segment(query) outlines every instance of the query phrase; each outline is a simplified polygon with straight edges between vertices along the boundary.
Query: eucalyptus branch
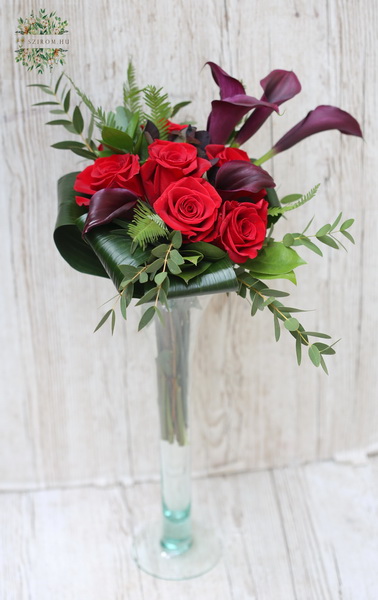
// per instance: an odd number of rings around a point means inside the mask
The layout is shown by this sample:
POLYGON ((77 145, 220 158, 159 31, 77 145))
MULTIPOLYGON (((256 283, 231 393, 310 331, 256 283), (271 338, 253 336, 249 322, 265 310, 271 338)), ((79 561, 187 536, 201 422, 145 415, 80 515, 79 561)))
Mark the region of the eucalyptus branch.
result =
MULTIPOLYGON (((280 336, 280 328, 278 319, 284 322, 284 327, 296 338, 296 352, 298 365, 301 363, 302 345, 307 346, 309 358, 316 367, 321 366, 327 375, 328 373, 323 354, 334 354, 335 352, 332 346, 337 342, 331 345, 318 341, 310 343, 309 336, 326 339, 330 339, 330 335, 319 332, 311 331, 306 331, 298 320, 290 313, 297 312, 307 312, 303 310, 284 306, 277 298, 290 295, 288 293, 267 288, 262 281, 253 277, 247 271, 244 276, 238 274, 238 280, 243 288, 248 288, 252 302, 251 314, 253 315, 259 310, 263 310, 266 306, 274 314, 274 325, 276 342, 280 336)), ((239 294, 245 297, 245 295, 240 288, 239 294)))

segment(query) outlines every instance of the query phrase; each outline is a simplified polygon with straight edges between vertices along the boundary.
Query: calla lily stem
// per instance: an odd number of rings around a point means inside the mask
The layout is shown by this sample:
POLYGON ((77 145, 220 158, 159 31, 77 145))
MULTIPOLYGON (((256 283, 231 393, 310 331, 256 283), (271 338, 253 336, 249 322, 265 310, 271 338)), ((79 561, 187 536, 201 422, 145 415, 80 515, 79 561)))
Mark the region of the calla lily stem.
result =
POLYGON ((255 166, 259 166, 274 156, 276 153, 273 148, 270 150, 260 158, 254 161, 255 166))

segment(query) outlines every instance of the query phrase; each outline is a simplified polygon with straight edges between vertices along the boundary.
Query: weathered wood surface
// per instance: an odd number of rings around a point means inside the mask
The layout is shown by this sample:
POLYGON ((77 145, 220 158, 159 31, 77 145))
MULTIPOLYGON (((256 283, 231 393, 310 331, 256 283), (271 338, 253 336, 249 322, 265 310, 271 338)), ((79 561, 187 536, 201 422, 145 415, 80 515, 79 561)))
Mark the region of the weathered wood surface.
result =
MULTIPOLYGON (((294 69, 303 85, 302 94, 286 105, 284 117, 276 118, 246 148, 257 157, 312 108, 321 103, 340 105, 361 120, 365 142, 331 132, 313 137, 267 165, 277 181, 279 193, 306 191, 319 181, 322 185, 317 199, 289 219, 290 226, 301 227, 317 211, 316 226, 335 218, 339 211, 356 219, 356 247, 347 254, 330 250, 324 259, 307 255, 311 263, 300 270, 299 289, 292 292, 294 305, 319 309, 303 318, 310 329, 322 329, 342 338, 328 378, 307 363, 298 370, 290 335, 275 345, 270 314, 250 318, 248 304, 237 298, 214 297, 204 313, 197 348, 201 353, 194 366, 194 466, 197 471, 273 466, 328 457, 340 450, 367 446, 378 441, 377 371, 372 361, 377 354, 377 277, 375 177, 374 165, 377 146, 377 64, 376 41, 378 3, 372 1, 307 1, 207 0, 115 1, 111 2, 59 2, 59 13, 70 22, 72 42, 66 70, 95 103, 111 109, 120 99, 128 56, 133 58, 141 83, 163 85, 173 100, 193 99, 181 118, 195 118, 203 126, 216 90, 208 69, 201 70, 206 60, 213 60, 243 80, 250 94, 260 95, 259 80, 273 68, 294 69)), ((112 482, 148 476, 158 470, 155 448, 150 442, 157 427, 150 333, 138 337, 134 315, 126 326, 120 322, 113 339, 107 331, 91 334, 102 313, 98 307, 114 294, 109 282, 77 274, 64 263, 51 243, 56 209, 56 179, 64 173, 81 168, 86 164, 70 153, 52 150, 49 145, 64 138, 64 132, 43 124, 49 119, 45 107, 31 108, 42 97, 35 88, 26 88, 26 84, 49 80, 14 63, 12 36, 19 16, 27 16, 31 3, 8 1, 2 4, 1 69, 1 233, 2 281, 0 299, 0 487, 10 489, 79 482, 112 482)), ((49 0, 43 6, 58 10, 57 4, 49 0)))
POLYGON ((0 493, 0 597, 4 600, 74 600, 132 599, 164 600, 175 597, 185 600, 195 597, 225 600, 376 600, 378 583, 378 461, 374 459, 364 466, 356 467, 327 462, 295 467, 194 480, 194 506, 219 533, 223 543, 223 556, 219 564, 209 573, 195 580, 176 582, 159 581, 139 571, 131 557, 132 531, 158 514, 159 490, 155 482, 130 486, 89 486, 34 492, 0 493))

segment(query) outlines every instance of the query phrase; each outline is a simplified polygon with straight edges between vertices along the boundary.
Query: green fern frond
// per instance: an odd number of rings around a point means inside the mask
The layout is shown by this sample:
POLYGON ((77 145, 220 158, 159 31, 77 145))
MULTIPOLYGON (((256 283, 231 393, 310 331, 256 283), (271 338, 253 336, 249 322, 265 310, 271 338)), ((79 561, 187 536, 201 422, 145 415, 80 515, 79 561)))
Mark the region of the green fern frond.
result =
POLYGON ((298 208, 306 203, 312 199, 316 194, 320 185, 319 183, 313 188, 305 195, 304 195, 296 202, 287 206, 281 207, 273 207, 268 209, 268 215, 272 216, 276 216, 281 215, 291 210, 298 208))
POLYGON ((167 121, 172 113, 172 107, 168 100, 168 95, 163 93, 163 88, 158 89, 154 86, 150 85, 143 90, 144 94, 144 101, 150 112, 144 114, 145 118, 151 121, 158 128, 161 139, 167 139, 168 135, 168 126, 167 121))
POLYGON ((145 249, 148 243, 154 243, 161 238, 168 238, 169 234, 169 231, 163 220, 144 202, 139 201, 138 205, 134 211, 134 216, 133 221, 128 228, 128 233, 133 240, 133 242, 145 249))
POLYGON ((138 87, 136 82, 135 69, 131 61, 129 61, 127 72, 127 83, 124 84, 123 89, 123 100, 125 108, 129 110, 133 114, 138 114, 140 117, 143 113, 140 96, 143 90, 138 87))
POLYGON ((104 110, 100 107, 96 109, 94 105, 90 99, 80 90, 69 76, 65 74, 66 77, 70 82, 78 96, 80 97, 91 113, 97 125, 100 127, 106 126, 113 127, 115 126, 115 117, 114 113, 110 112, 107 115, 104 110))

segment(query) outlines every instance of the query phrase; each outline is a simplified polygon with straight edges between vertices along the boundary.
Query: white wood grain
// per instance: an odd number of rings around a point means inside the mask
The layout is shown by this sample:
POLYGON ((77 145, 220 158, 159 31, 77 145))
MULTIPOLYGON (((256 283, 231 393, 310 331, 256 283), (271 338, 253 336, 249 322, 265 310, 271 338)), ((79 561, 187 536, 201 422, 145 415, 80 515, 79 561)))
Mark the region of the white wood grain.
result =
MULTIPOLYGON (((273 68, 294 69, 304 86, 301 94, 285 106, 285 115, 276 118, 246 146, 252 155, 260 155, 285 131, 319 103, 340 105, 361 120, 365 142, 333 132, 318 135, 267 163, 277 182, 279 194, 307 190, 319 181, 322 185, 316 200, 290 218, 290 227, 301 227, 317 211, 317 226, 332 220, 340 210, 356 219, 356 245, 347 254, 330 250, 324 259, 308 255, 309 265, 300 269, 298 290, 293 290, 293 304, 318 310, 303 317, 306 325, 342 337, 336 357, 329 361, 331 376, 327 378, 308 363, 297 369, 290 334, 275 345, 270 314, 250 318, 248 305, 237 298, 214 297, 203 315, 201 333, 196 342, 200 356, 193 365, 194 441, 194 470, 201 472, 281 465, 327 457, 350 448, 364 448, 378 441, 377 371, 371 358, 377 355, 377 279, 375 169, 377 150, 377 3, 372 0, 320 1, 195 0, 84 2, 59 2, 59 11, 70 23, 72 42, 66 70, 96 103, 111 109, 120 99, 128 56, 132 56, 142 85, 149 82, 164 86, 174 102, 187 97, 194 101, 181 115, 204 125, 216 88, 207 67, 201 72, 205 60, 213 60, 244 81, 250 94, 260 95, 259 80, 273 68)), ((88 482, 113 482, 147 478, 159 471, 153 438, 156 427, 155 384, 152 371, 151 334, 136 335, 136 315, 125 325, 120 322, 113 339, 107 331, 91 334, 102 313, 98 307, 114 293, 109 282, 77 274, 64 263, 51 242, 56 210, 56 179, 64 173, 82 168, 86 163, 69 153, 50 150, 49 145, 62 139, 63 132, 43 125, 49 119, 45 107, 31 108, 42 97, 35 88, 26 88, 26 84, 49 80, 49 75, 39 77, 13 61, 12 38, 18 17, 29 13, 29 3, 8 1, 0 7, 3 34, 0 38, 1 72, 1 227, 2 287, 0 297, 0 488, 8 489, 88 482)), ((58 10, 55 2, 45 1, 46 10, 58 10)))
POLYGON ((223 559, 211 572, 198 579, 180 582, 160 581, 139 571, 131 558, 132 531, 159 514, 159 486, 155 483, 100 487, 92 486, 36 492, 0 493, 0 597, 5 600, 72 600, 135 599, 164 600, 175 597, 185 600, 195 597, 229 600, 375 600, 378 583, 378 462, 376 458, 361 468, 324 461, 305 466, 194 480, 193 485, 194 512, 218 530, 223 542, 223 559))

